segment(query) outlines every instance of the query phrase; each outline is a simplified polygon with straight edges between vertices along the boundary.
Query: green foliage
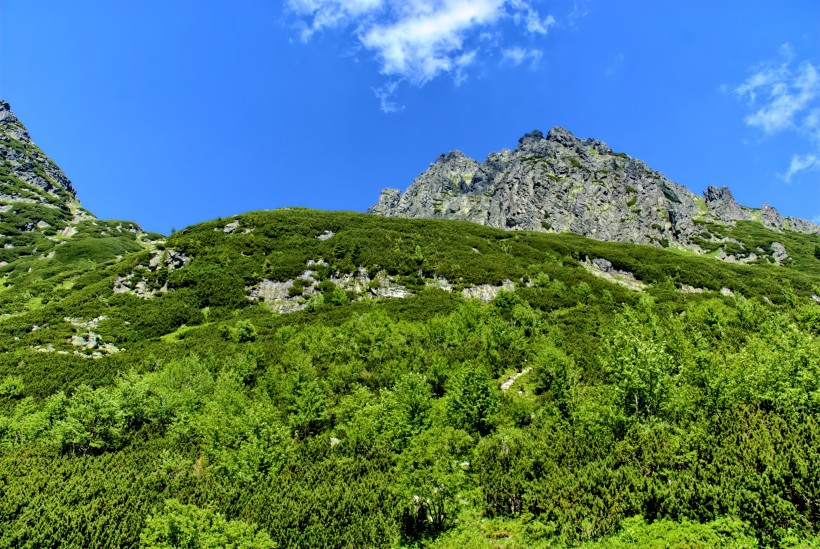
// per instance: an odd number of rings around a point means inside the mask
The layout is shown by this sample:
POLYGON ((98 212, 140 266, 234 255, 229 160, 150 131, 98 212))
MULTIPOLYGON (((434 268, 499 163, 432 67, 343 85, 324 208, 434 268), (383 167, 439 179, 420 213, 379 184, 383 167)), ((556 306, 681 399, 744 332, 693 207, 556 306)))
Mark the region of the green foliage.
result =
POLYGON ((533 362, 533 369, 532 376, 535 393, 547 395, 563 414, 568 415, 571 399, 571 391, 578 383, 579 374, 571 358, 550 344, 543 344, 536 351, 533 362))
MULTIPOLYGON (((812 543, 820 531, 814 503, 820 500, 820 307, 809 297, 820 288, 812 237, 785 231, 776 235, 794 258, 788 266, 734 265, 657 247, 598 242, 567 234, 507 233, 465 223, 290 209, 232 217, 246 230, 224 233, 225 219, 177 231, 161 246, 191 258, 183 267, 156 266, 149 251, 128 252, 118 261, 105 246, 135 235, 123 222, 83 222, 69 242, 95 240, 96 260, 75 252, 47 258, 16 257, 0 274, 0 546, 128 546, 183 543, 297 547, 554 547, 592 544, 786 546, 812 543), (279 315, 245 297, 262 280, 297 280, 309 268, 319 282, 304 311, 279 315), (329 279, 360 271, 387 273, 415 294, 404 300, 343 292, 329 279), (600 256, 649 285, 642 293, 591 275, 578 262, 600 256), (464 298, 461 289, 509 280, 515 284, 487 304, 464 298), (112 289, 129 275, 157 294, 143 297, 112 289), (98 346, 80 351, 71 338, 96 333, 98 346), (454 291, 427 288, 433 276, 451 283, 454 291), (684 283, 704 292, 681 293, 684 283)), ((775 235, 753 223, 708 229, 768 249, 775 235)), ((35 235, 17 231, 31 249, 43 245, 35 235)), ((293 286, 305 294, 306 281, 293 286)))
POLYGON ((302 439, 317 433, 323 425, 326 407, 326 399, 318 384, 314 381, 299 380, 294 388, 292 401, 289 407, 290 421, 295 436, 302 439))
POLYGON ((466 432, 446 427, 425 431, 415 438, 398 459, 396 472, 400 480, 395 489, 399 496, 403 536, 411 540, 426 536, 433 536, 453 526, 462 504, 461 500, 470 486, 469 467, 469 453, 474 441, 466 432))
POLYGON ((82 384, 71 397, 63 418, 54 425, 54 440, 62 450, 77 453, 85 453, 113 449, 119 447, 125 435, 126 417, 121 403, 115 393, 103 388, 95 390, 82 384))
POLYGON ((409 373, 400 377, 391 391, 384 393, 384 403, 385 412, 382 420, 385 424, 384 429, 389 433, 389 437, 398 447, 402 447, 415 436, 430 427, 433 401, 429 385, 425 376, 415 373, 409 373))
POLYGON ((236 343, 246 343, 255 341, 258 335, 256 327, 250 320, 242 319, 236 323, 236 325, 230 329, 230 339, 236 343))
POLYGON ((534 445, 535 441, 520 430, 505 430, 482 439, 475 451, 474 464, 482 490, 487 511, 491 514, 516 515, 524 509, 524 498, 529 484, 532 480, 536 470, 534 445))
POLYGON ((675 365, 673 359, 666 351, 656 319, 651 313, 642 314, 630 311, 625 314, 622 320, 605 342, 602 363, 616 389, 618 403, 625 415, 648 419, 656 418, 663 413, 670 393, 675 385, 675 365))
POLYGON ((22 395, 24 390, 24 384, 22 376, 16 375, 7 375, 0 382, 0 397, 14 398, 22 395))
POLYGON ((55 259, 63 263, 74 263, 84 260, 100 263, 131 252, 139 251, 141 247, 134 241, 133 237, 111 237, 109 238, 95 238, 77 239, 67 242, 56 249, 55 259))
POLYGON ((276 547, 269 535, 254 525, 238 519, 228 520, 218 512, 199 508, 193 505, 186 505, 175 499, 167 499, 161 511, 149 517, 140 538, 141 547, 155 549, 186 548, 195 549, 213 549, 230 547, 236 549, 263 549, 276 547))
POLYGON ((660 520, 648 525, 642 517, 638 516, 623 520, 621 532, 602 541, 583 545, 584 549, 615 549, 636 547, 657 548, 677 547, 698 548, 757 548, 757 541, 752 537, 747 535, 748 525, 736 519, 723 518, 703 524, 686 521, 679 523, 667 520, 660 520))
POLYGON ((493 416, 498 408, 499 398, 497 390, 484 370, 465 366, 462 371, 452 382, 446 393, 446 405, 448 422, 455 428, 460 429, 473 433, 487 434, 493 427, 493 416))
POLYGON ((343 305, 348 303, 349 299, 347 293, 343 289, 339 287, 335 287, 330 294, 329 301, 336 305, 343 305))

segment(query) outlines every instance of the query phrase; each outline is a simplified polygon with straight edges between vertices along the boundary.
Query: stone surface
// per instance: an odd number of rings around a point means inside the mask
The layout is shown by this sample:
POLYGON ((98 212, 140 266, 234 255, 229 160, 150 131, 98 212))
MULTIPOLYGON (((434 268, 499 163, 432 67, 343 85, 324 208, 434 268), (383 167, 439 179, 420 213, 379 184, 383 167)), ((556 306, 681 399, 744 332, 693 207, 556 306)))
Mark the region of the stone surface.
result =
POLYGON ((726 222, 749 219, 750 217, 734 199, 731 192, 727 186, 717 188, 713 186, 709 186, 704 193, 704 197, 706 202, 707 210, 715 219, 726 222))
POLYGON ((502 391, 506 391, 510 389, 518 378, 530 372, 532 368, 528 367, 511 376, 506 381, 502 383, 500 387, 502 391))
POLYGON ((761 221, 765 227, 781 231, 784 229, 785 221, 783 217, 778 213, 776 209, 767 204, 764 204, 761 213, 761 221))
POLYGON ((465 288, 461 291, 463 296, 468 299, 477 299, 482 302, 486 303, 494 300, 500 290, 514 291, 515 287, 514 283, 509 280, 505 280, 500 287, 486 284, 465 288))
MULTIPOLYGON (((593 139, 579 139, 563 128, 555 127, 545 136, 538 130, 521 137, 516 149, 491 153, 481 164, 458 151, 443 154, 402 193, 396 189, 385 189, 369 212, 386 216, 460 219, 498 228, 556 232, 572 232, 600 240, 633 242, 661 246, 673 245, 698 249, 693 240, 704 231, 695 221, 704 219, 724 223, 752 219, 756 211, 738 205, 728 188, 707 187, 703 199, 628 155, 613 152, 606 144, 593 139)), ((785 220, 771 206, 764 206, 758 217, 768 227, 781 231, 786 226, 804 232, 820 232, 820 226, 805 220, 785 220)))
POLYGON ((789 254, 783 244, 779 242, 772 242, 771 246, 770 246, 773 258, 777 264, 781 264, 785 261, 790 258, 789 254))
MULTIPOLYGON (((37 147, 31 139, 27 130, 14 114, 6 101, 0 100, 0 159, 9 176, 23 183, 23 189, 31 193, 25 193, 26 197, 36 202, 45 203, 76 201, 76 192, 71 182, 58 166, 37 147)), ((0 189, 5 196, 13 198, 22 198, 18 185, 10 185, 8 181, 2 181, 0 185, 0 189)))
POLYGON ((615 269, 610 261, 604 258, 594 258, 591 260, 586 260, 580 263, 587 271, 594 275, 609 281, 625 286, 630 289, 637 291, 643 291, 647 288, 647 284, 637 279, 632 272, 615 269))

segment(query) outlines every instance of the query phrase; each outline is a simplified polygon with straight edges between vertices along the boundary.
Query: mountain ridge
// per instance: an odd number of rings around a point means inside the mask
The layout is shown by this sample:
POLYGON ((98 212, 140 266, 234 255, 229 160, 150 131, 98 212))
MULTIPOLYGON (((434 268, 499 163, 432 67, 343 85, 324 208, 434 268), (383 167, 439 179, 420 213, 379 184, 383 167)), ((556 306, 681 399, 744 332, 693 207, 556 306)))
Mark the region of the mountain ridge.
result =
POLYGON ((497 228, 554 232, 570 232, 602 240, 680 247, 706 253, 699 241, 720 239, 708 230, 707 223, 731 225, 739 221, 758 221, 773 231, 791 230, 812 234, 820 233, 820 226, 807 220, 782 216, 768 204, 757 210, 737 204, 728 187, 709 186, 701 197, 650 168, 642 161, 623 153, 615 152, 602 141, 590 138, 583 140, 561 127, 553 127, 545 137, 539 129, 524 135, 515 149, 491 153, 480 163, 457 150, 441 155, 403 193, 397 189, 384 189, 377 202, 367 212, 386 216, 447 218, 471 221, 497 228))
MULTIPOLYGON (((820 236, 772 230, 752 221, 695 223, 723 240, 699 242, 715 255, 773 248, 776 239, 791 257, 740 265, 663 247, 597 240, 570 233, 510 231, 449 219, 411 219, 299 208, 253 211, 190 225, 166 237, 143 232, 132 222, 99 220, 84 211, 69 186, 47 178, 46 163, 17 120, 3 126, 4 207, 0 219, 0 297, 0 547, 378 547, 448 549, 471 547, 608 547, 656 543, 735 547, 816 545, 820 525, 812 503, 820 499, 820 236)), ((714 189, 710 207, 725 217, 746 215, 726 191, 714 189)), ((437 166, 446 180, 450 165, 473 171, 477 163, 455 152, 437 166)), ((557 163, 574 169, 570 156, 557 163)))

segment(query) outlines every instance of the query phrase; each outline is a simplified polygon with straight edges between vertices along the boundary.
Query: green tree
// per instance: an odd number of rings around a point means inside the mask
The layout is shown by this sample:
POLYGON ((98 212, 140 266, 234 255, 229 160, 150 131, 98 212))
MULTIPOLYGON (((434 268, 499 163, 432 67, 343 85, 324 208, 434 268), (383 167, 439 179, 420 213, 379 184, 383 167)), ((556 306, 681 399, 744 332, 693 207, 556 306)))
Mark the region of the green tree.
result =
POLYGON ((448 427, 430 429, 413 438, 398 460, 395 471, 397 480, 395 488, 403 505, 402 512, 402 530, 406 538, 415 539, 425 534, 435 534, 452 526, 460 508, 461 493, 469 487, 470 452, 473 446, 473 439, 466 432, 448 427))
POLYGON ((579 374, 572 359, 563 352, 547 342, 538 348, 532 361, 533 367, 532 378, 534 382, 536 394, 542 394, 547 395, 565 417, 568 417, 571 399, 570 391, 578 382, 579 374))
POLYGON ((0 397, 14 398, 22 395, 24 389, 24 385, 22 376, 16 375, 6 375, 0 382, 0 397))
POLYGON ((446 407, 448 422, 457 429, 463 429, 471 433, 487 434, 492 428, 492 417, 498 409, 499 399, 498 391, 485 371, 480 368, 466 367, 452 382, 446 393, 446 407))
POLYGON ((241 520, 228 520, 221 514, 210 510, 184 504, 175 499, 167 499, 161 511, 149 517, 140 536, 140 546, 147 549, 169 549, 173 548, 196 549, 216 549, 221 548, 244 549, 267 549, 276 547, 270 536, 255 525, 241 520))
POLYGON ((652 418, 659 415, 674 384, 674 364, 672 358, 667 352, 657 320, 650 312, 627 310, 616 328, 606 339, 602 361, 605 369, 617 389, 619 404, 626 415, 644 419, 652 418))
POLYGON ((429 427, 431 419, 430 417, 433 403, 430 387, 425 376, 417 373, 410 373, 402 376, 396 383, 391 391, 386 393, 383 420, 385 429, 394 443, 401 447, 409 439, 429 427))
POLYGON ((487 507, 491 514, 514 515, 520 513, 523 509, 525 493, 528 485, 536 471, 535 465, 534 438, 519 429, 506 429, 482 439, 475 450, 473 462, 487 507))
POLYGON ((302 439, 317 433, 324 423, 326 406, 326 396, 314 380, 300 380, 295 388, 293 398, 288 410, 290 414, 290 424, 296 437, 302 439))
POLYGON ((126 427, 126 416, 121 403, 114 392, 106 388, 92 389, 86 385, 80 385, 71 397, 67 406, 64 419, 56 423, 54 430, 55 439, 62 450, 82 453, 117 448, 124 438, 126 427))
POLYGON ((230 332, 232 340, 237 343, 246 343, 255 341, 258 336, 257 330, 254 324, 250 320, 242 319, 237 322, 234 328, 232 328, 230 332))

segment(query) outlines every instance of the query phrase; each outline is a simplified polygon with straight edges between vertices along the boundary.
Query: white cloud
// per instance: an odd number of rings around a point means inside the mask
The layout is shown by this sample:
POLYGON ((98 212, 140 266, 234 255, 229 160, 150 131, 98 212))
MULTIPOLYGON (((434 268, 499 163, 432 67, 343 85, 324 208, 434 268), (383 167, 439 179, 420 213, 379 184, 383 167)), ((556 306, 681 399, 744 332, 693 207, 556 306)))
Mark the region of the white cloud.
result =
POLYGON ((820 67, 804 61, 796 68, 792 68, 791 63, 793 53, 788 43, 781 46, 781 55, 785 60, 777 66, 769 64, 761 66, 739 86, 735 89, 735 93, 741 98, 746 100, 753 112, 746 116, 744 120, 748 125, 760 128, 767 133, 774 133, 789 129, 802 129, 820 136, 820 117, 816 103, 820 96, 820 67))
POLYGON ((587 16, 591 11, 588 6, 587 0, 580 0, 580 7, 578 0, 575 0, 573 10, 568 17, 568 21, 571 26, 575 26, 576 22, 581 19, 587 16))
POLYGON ((793 155, 788 169, 785 174, 781 174, 780 177, 787 183, 791 183, 792 177, 801 172, 815 170, 820 170, 820 156, 809 153, 804 155, 793 155))
POLYGON ((515 23, 523 25, 527 31, 534 34, 547 35, 550 27, 556 24, 556 20, 552 15, 542 18, 541 14, 526 2, 522 0, 511 0, 510 4, 513 10, 513 19, 515 23))
POLYGON ((432 10, 424 3, 413 7, 414 2, 408 2, 409 7, 398 21, 373 24, 359 38, 366 48, 375 51, 382 64, 382 72, 387 75, 403 77, 417 85, 422 85, 442 73, 453 72, 458 68, 463 48, 464 35, 467 30, 493 22, 499 18, 503 0, 446 0, 432 10))
POLYGON ((743 120, 749 126, 761 129, 766 134, 774 134, 787 131, 796 133, 807 139, 810 146, 815 152, 800 154, 793 154, 788 169, 780 177, 789 184, 794 176, 802 172, 820 169, 820 66, 806 61, 794 66, 794 51, 791 45, 787 43, 780 46, 780 60, 774 63, 770 62, 759 65, 753 69, 753 73, 742 83, 734 89, 735 94, 746 102, 751 111, 743 120))
POLYGON ((398 81, 420 86, 439 76, 450 75, 458 85, 466 79, 466 68, 474 63, 487 51, 498 47, 501 40, 491 38, 500 35, 500 22, 510 20, 525 30, 524 35, 545 37, 556 22, 554 16, 542 14, 525 0, 287 0, 288 10, 298 18, 303 41, 310 40, 315 33, 330 29, 351 29, 359 44, 372 53, 379 62, 381 73, 398 81))
POLYGON ((393 81, 373 90, 380 103, 381 110, 385 113, 394 113, 404 110, 405 107, 396 103, 394 99, 399 82, 393 81))
POLYGON ((530 60, 534 65, 542 56, 542 52, 537 49, 527 49, 520 47, 512 47, 514 48, 509 48, 502 51, 502 55, 503 59, 517 66, 528 60, 530 60))
POLYGON ((310 19, 310 24, 303 26, 301 36, 304 41, 309 40, 313 34, 326 28, 331 28, 346 24, 359 17, 372 15, 384 7, 385 0, 287 0, 287 6, 292 12, 301 17, 306 17, 310 19))

